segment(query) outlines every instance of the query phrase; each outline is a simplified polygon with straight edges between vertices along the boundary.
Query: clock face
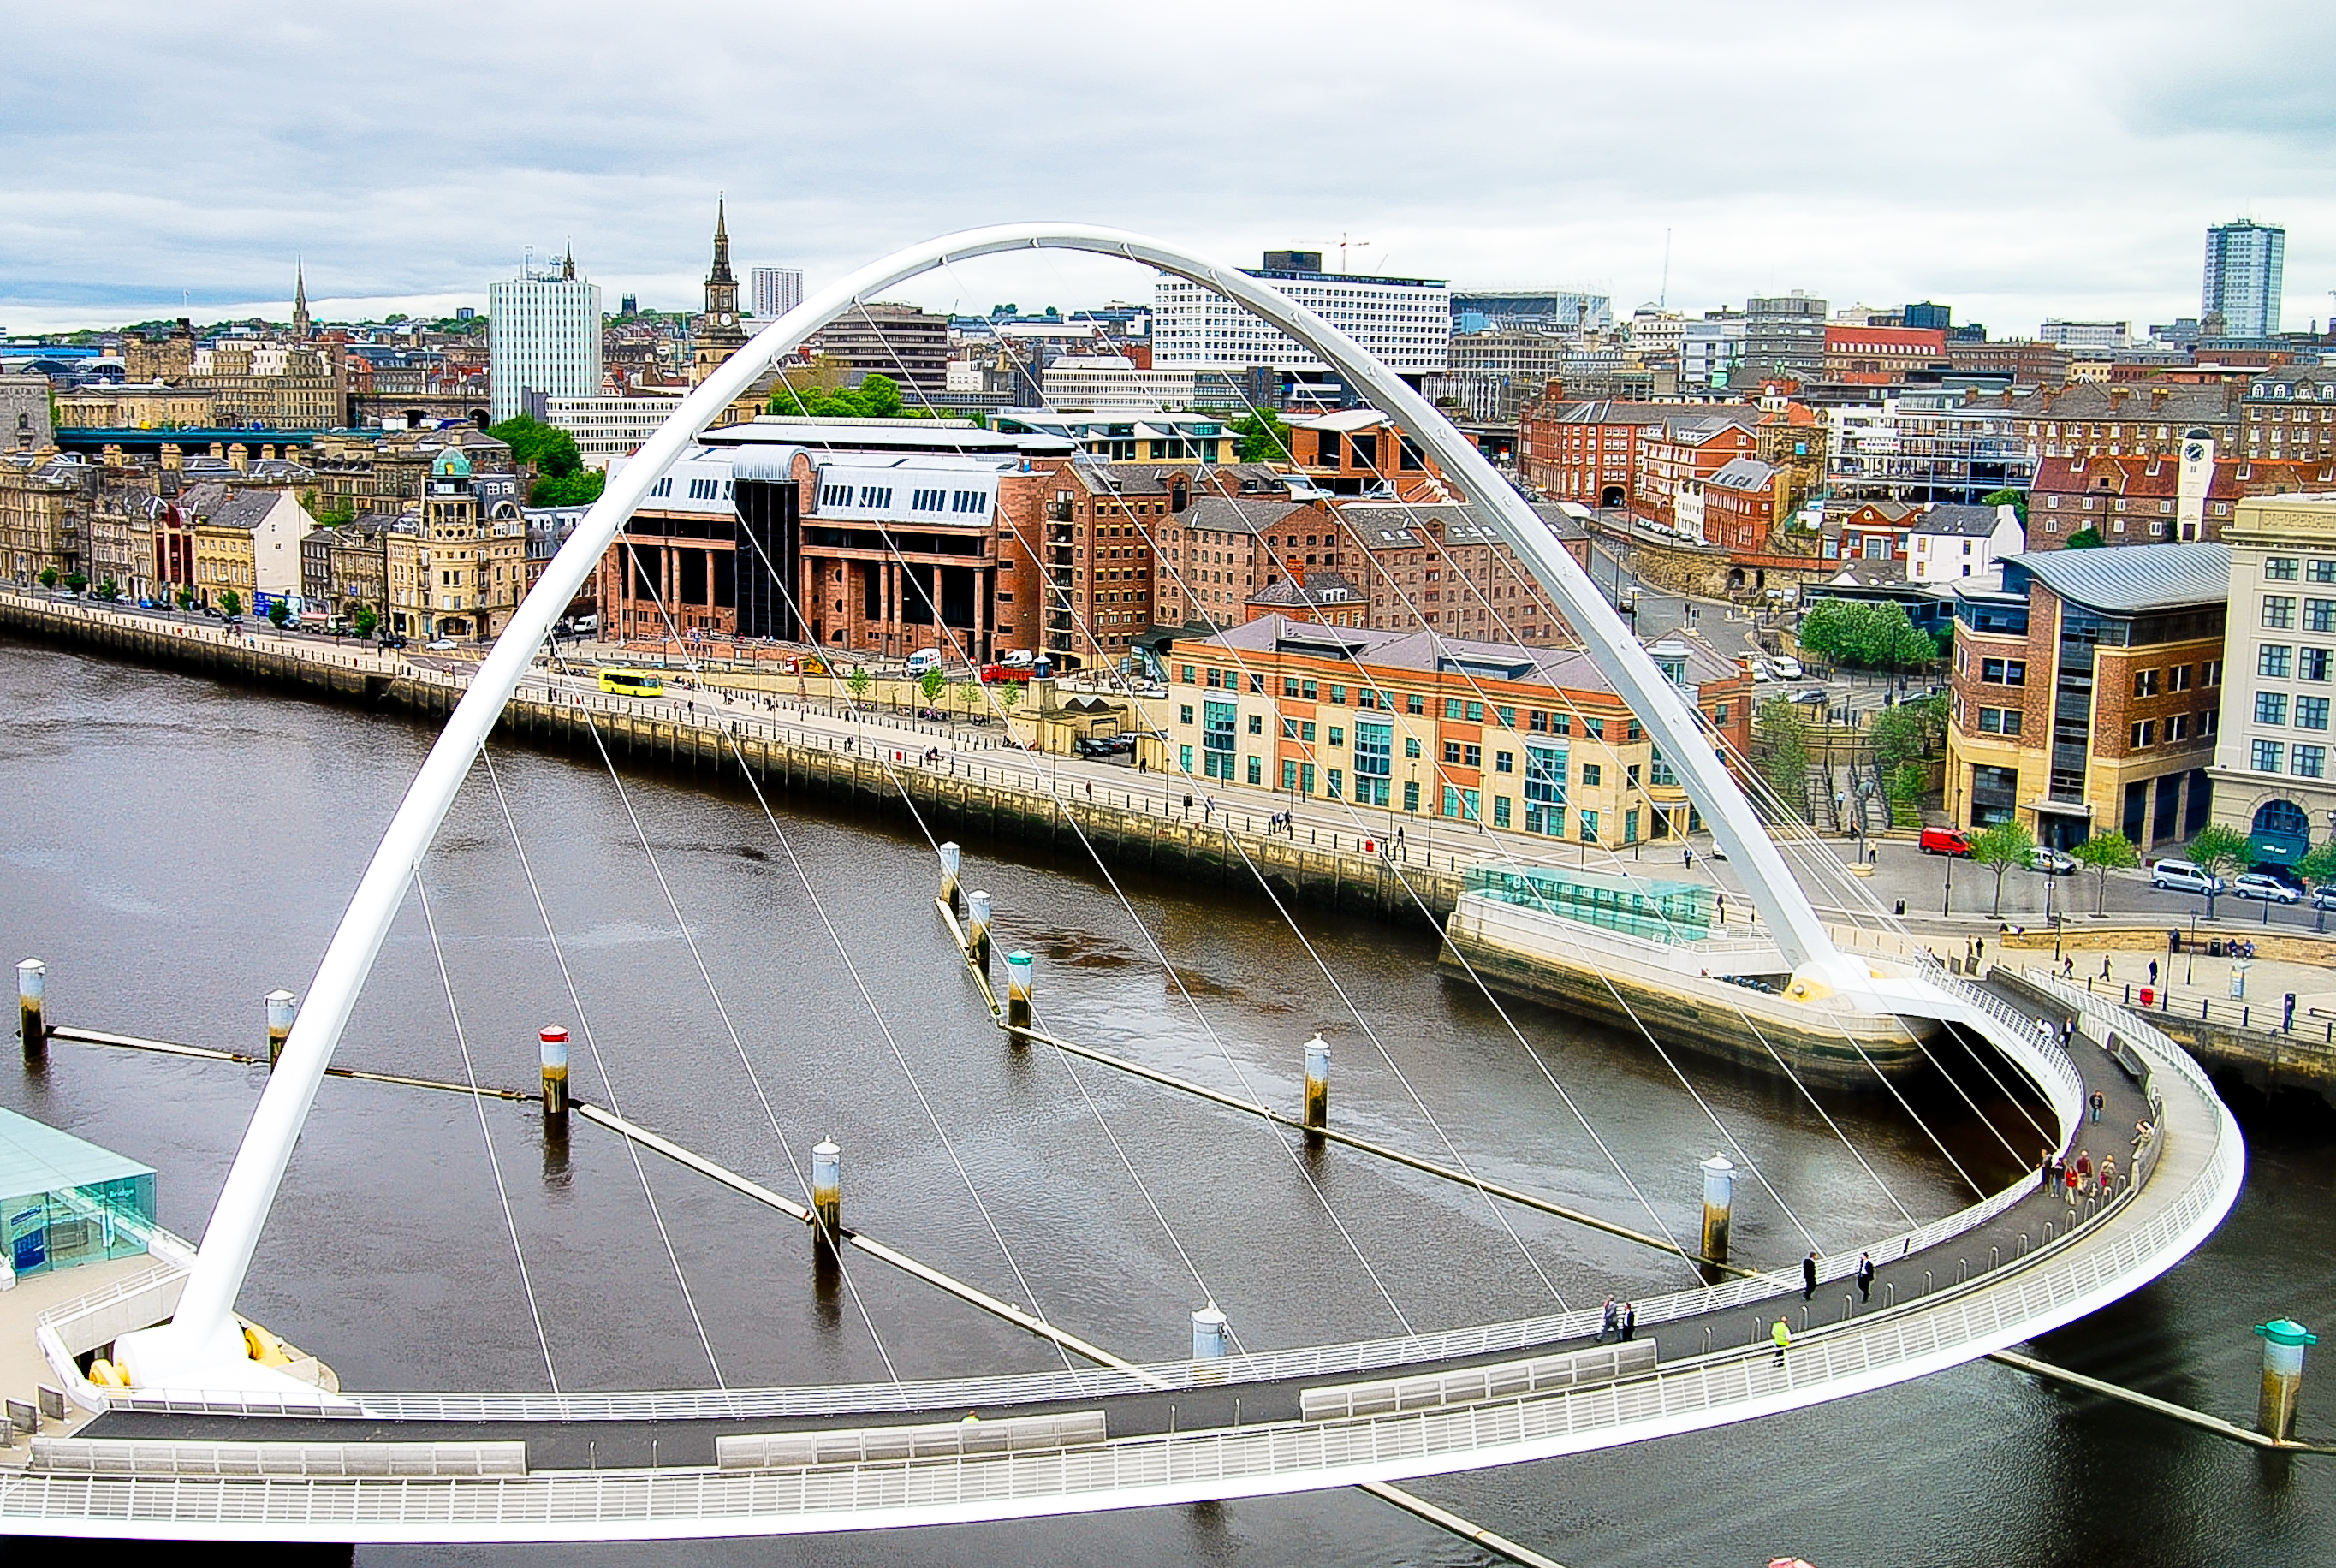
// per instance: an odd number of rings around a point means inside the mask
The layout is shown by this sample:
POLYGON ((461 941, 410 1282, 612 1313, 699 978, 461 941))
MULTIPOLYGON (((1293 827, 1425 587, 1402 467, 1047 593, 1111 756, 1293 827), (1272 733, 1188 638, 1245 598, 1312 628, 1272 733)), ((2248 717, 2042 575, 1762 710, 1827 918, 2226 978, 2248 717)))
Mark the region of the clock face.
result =
POLYGON ((2202 462, 2206 453, 2203 445, 2196 443, 2192 443, 2185 448, 2185 460, 2191 462, 2202 462))

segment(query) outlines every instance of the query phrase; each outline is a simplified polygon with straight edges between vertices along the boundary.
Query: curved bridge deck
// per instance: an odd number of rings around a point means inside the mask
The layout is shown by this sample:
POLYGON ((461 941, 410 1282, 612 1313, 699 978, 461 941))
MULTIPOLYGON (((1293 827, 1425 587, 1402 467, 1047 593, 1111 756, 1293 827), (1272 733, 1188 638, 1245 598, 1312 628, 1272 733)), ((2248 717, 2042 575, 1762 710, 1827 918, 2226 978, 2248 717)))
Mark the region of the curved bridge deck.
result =
MULTIPOLYGON (((2089 1037, 2052 1097, 2059 1111, 2098 1086, 2110 1101, 2098 1125, 2076 1125, 2068 1145, 2127 1154, 2133 1121, 2151 1111, 2159 1132, 2138 1183, 2071 1228, 2066 1201, 2028 1182, 1957 1216, 1874 1248, 1880 1274, 1870 1306, 1854 1300, 1854 1254, 1828 1259, 1816 1299, 1804 1307, 1796 1269, 1641 1302, 1641 1337, 1654 1341, 1660 1365, 1608 1380, 1368 1416, 1303 1420, 1306 1389, 1501 1364, 1584 1345, 1598 1325, 1596 1310, 1444 1334, 1163 1367, 849 1388, 589 1396, 364 1395, 355 1412, 121 1407, 82 1434, 199 1457, 165 1474, 44 1468, 0 1481, 0 1526, 44 1533, 384 1541, 608 1539, 816 1532, 1153 1505, 1389 1480, 1563 1455, 1753 1418, 1907 1380, 2010 1346, 2069 1321, 2148 1282, 2205 1239, 2234 1201, 2245 1157, 2235 1125, 2195 1063, 2144 1020, 2030 970, 2029 988, 2052 996, 2089 1037), (1111 1437, 1073 1445, 749 1469, 718 1467, 715 1445, 725 1437, 955 1417, 971 1408, 988 1417, 1102 1410, 1111 1437), (514 1439, 526 1445, 524 1474, 229 1475, 204 1451, 258 1444, 443 1445, 450 1455, 514 1439), (2114 1036, 2146 1066, 2155 1104, 2102 1047, 2114 1036), (1777 1315, 1793 1328, 1793 1348, 1779 1359, 1767 1337, 1777 1315)), ((1956 985, 1957 1000, 1997 1040, 2033 1022, 2000 999, 1956 985)))

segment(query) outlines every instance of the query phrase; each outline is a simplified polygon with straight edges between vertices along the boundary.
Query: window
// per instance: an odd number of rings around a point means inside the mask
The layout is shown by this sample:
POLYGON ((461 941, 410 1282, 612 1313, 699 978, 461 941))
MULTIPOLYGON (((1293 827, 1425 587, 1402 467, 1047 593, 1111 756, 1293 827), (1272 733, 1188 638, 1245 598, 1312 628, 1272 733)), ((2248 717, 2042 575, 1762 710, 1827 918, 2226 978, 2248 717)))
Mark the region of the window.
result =
MULTIPOLYGON (((1195 683, 1195 667, 1189 665, 1181 666, 1181 683, 1190 685, 1195 683)), ((1213 672, 1212 672, 1212 684, 1213 684, 1213 672)))
POLYGON ((2264 645, 2258 647, 2258 676, 2266 677, 2285 678, 2289 676, 2292 651, 2291 645, 2264 645))
MULTIPOLYGON (((1585 718, 1583 722, 1585 734, 1590 738, 1602 740, 1604 733, 1604 722, 1602 718, 1585 718)), ((1562 729, 1557 733, 1565 733, 1562 729)))
POLYGON ((1481 797, 1478 790, 1460 788, 1447 784, 1443 791, 1443 816, 1475 823, 1481 820, 1481 797))
POLYGON ((1329 727, 1328 744, 1334 747, 1343 746, 1345 740, 1345 732, 1343 726, 1333 726, 1329 727))
POLYGON ((1253 735, 1261 735, 1263 732, 1262 722, 1263 715, 1252 714, 1247 716, 1248 733, 1253 735))
POLYGON ((2026 660, 1994 658, 1984 658, 1982 662, 1981 681, 1986 684, 2014 686, 2025 686, 2026 660))
POLYGON ((1330 702, 1335 705, 1344 706, 1348 701, 1348 688, 1343 685, 1333 684, 1330 688, 1330 702))
POLYGON ((1281 737, 1285 740, 1295 740, 1299 738, 1299 721, 1290 717, 1285 717, 1280 720, 1281 737))
POLYGON ((2154 669, 2143 669, 2134 672, 2133 695, 2138 698, 2156 696, 2160 694, 2163 671, 2154 669))
POLYGON ((1406 781, 1403 787, 1403 808, 1406 812, 1416 813, 1419 806, 1419 787, 1416 781, 1406 781))
POLYGON ((2298 575, 2298 559, 2291 557, 2282 558, 2275 557, 2266 559, 2263 565, 2263 576, 2269 580, 2294 581, 2298 575))
POLYGON ((1634 789, 1640 787, 1641 772, 1640 765, 1632 764, 1626 766, 1626 786, 1634 789))
POLYGON ((2186 739, 2189 732, 2189 715, 2174 715, 2164 720, 2165 737, 2168 743, 2175 743, 2186 739))
POLYGON ((1326 793, 1329 798, 1337 799, 1341 798, 1343 791, 1343 775, 1341 770, 1333 768, 1327 771, 1327 788, 1326 793))
POLYGON ((1501 774, 1509 774, 1514 772, 1514 754, 1507 751, 1495 752, 1494 764, 1494 771, 1501 774))
POLYGON ((2206 687, 2219 687, 2223 683, 2224 661, 2219 659, 2202 662, 2200 666, 2200 686, 2206 687))
POLYGON ((2288 628, 2294 625, 2295 597, 2287 595, 2267 595, 2263 598, 2262 623, 2265 628, 2288 628))
POLYGON ((1194 721, 1194 709, 1192 704, 1181 704, 1179 707, 1179 723, 1183 726, 1191 726, 1194 721))
POLYGON ((2016 736, 2022 733, 2023 714, 2021 710, 1983 707, 1979 710, 1979 729, 1981 733, 2016 736))
POLYGON ((1424 714, 1424 697, 1418 693, 1410 693, 1406 695, 1406 710, 1408 715, 1419 716, 1424 714))
POLYGON ((1208 700, 1203 703, 1203 729, 1204 776, 1230 781, 1233 778, 1232 756, 1235 741, 1236 706, 1230 701, 1208 700))
POLYGON ((2256 740, 2251 744, 2251 768, 2259 773, 2275 774, 2282 771, 2282 744, 2274 741, 2256 740))
POLYGON ((1512 802, 1508 796, 1495 796, 1494 803, 1493 825, 1497 828, 1508 828, 1512 826, 1512 802))
POLYGON ((2260 725, 2280 726, 2286 724, 2287 711, 2287 698, 2284 694, 2273 692, 2257 692, 2253 721, 2260 725))
POLYGON ((2294 703, 2294 723, 2296 727, 2315 730, 2326 730, 2329 726, 2330 699, 2323 696, 2298 696, 2294 703))
POLYGON ((2186 664, 2171 667, 2169 674, 2169 690, 2179 692, 2190 689, 2194 682, 2195 667, 2186 664))
POLYGON ((1385 806, 1387 803, 1391 765, 1392 725, 1369 721, 1358 721, 1355 726, 1353 769, 1356 776, 1354 798, 1358 804, 1385 806))
POLYGON ((2298 677, 2305 681, 2324 682, 2331 678, 2331 651, 2327 648, 2308 648, 2302 649, 2298 667, 2298 677))
POLYGON ((2156 743, 2156 720, 2142 720, 2132 725, 2130 734, 2130 749, 2136 750, 2147 748, 2156 743))
POLYGON ((1599 764, 1585 764, 1581 766, 1581 782, 1584 787, 1593 788, 1601 785, 1602 778, 1602 766, 1599 764))
POLYGON ((2304 602, 2304 629, 2315 632, 2325 632, 2336 630, 2336 599, 2307 599, 2304 602))
POLYGON ((1584 809, 1578 813, 1580 842, 1593 844, 1599 842, 1599 830, 1600 812, 1584 809))
POLYGON ((1259 785, 1262 779, 1260 759, 1253 755, 1246 759, 1246 780, 1250 785, 1259 785))
POLYGON ((2336 558, 2311 560, 2307 567, 2307 579, 2313 583, 2336 583, 2336 558))
POLYGON ((1513 706, 1502 706, 1495 708, 1498 723, 1504 727, 1514 731, 1516 724, 1516 711, 1513 706))
POLYGON ((1318 699, 1319 687, 1316 681, 1309 679, 1301 682, 1300 692, 1303 700, 1313 701, 1318 699))
POLYGON ((2323 776, 2327 747, 2315 745, 2296 745, 2292 749, 2292 771, 2295 775, 2317 779, 2323 776))

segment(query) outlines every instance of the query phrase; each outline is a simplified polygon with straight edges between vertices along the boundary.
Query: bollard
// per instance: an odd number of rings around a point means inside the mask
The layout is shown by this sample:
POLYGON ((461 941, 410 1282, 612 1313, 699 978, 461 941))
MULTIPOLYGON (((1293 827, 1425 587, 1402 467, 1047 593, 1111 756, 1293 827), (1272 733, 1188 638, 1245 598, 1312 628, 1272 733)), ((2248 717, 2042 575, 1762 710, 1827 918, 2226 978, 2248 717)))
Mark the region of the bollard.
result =
POLYGON ((2279 1442, 2292 1442, 2302 1375, 2305 1346, 2316 1343, 2317 1337, 2292 1320, 2281 1319, 2254 1328, 2253 1332, 2263 1339, 2258 1427, 2265 1435, 2279 1442))
POLYGON ((540 1054, 543 1114, 548 1128, 557 1132, 565 1132, 569 1111, 569 1033, 563 1027, 544 1027, 540 1032, 540 1054))
POLYGON ((813 1207, 818 1242, 832 1246, 841 1232, 841 1154, 839 1146, 831 1140, 822 1140, 812 1152, 812 1187, 813 1207))
POLYGON ((987 975, 990 963, 991 898, 986 891, 973 891, 968 896, 968 913, 967 930, 968 957, 978 969, 987 975))
POLYGON ((1192 1358, 1196 1361, 1222 1359, 1230 1354, 1230 1332, 1228 1316, 1212 1303, 1191 1313, 1192 1358))
POLYGON ((958 908, 961 855, 960 848, 955 842, 946 842, 938 846, 941 868, 939 899, 953 911, 958 908))
POLYGON ((1303 1046, 1304 1082, 1303 1125, 1309 1133, 1320 1134, 1327 1126, 1330 1047, 1318 1032, 1303 1046))
POLYGON ((1703 1163, 1703 1201, 1702 1251, 1704 1257, 1715 1262, 1726 1262, 1728 1256, 1736 1167, 1724 1155, 1717 1154, 1703 1163))
POLYGON ((1031 954, 1024 950, 1017 950, 1007 959, 1007 1025, 1009 1030, 1028 1031, 1032 1023, 1032 989, 1035 961, 1031 954))
POLYGON ((36 959, 27 959, 17 965, 20 1013, 20 1034, 24 1061, 31 1066, 45 1063, 46 1028, 44 1013, 45 963, 36 959))
POLYGON ((295 994, 278 988, 266 997, 268 1058, 271 1072, 280 1057, 293 1024, 296 1008, 295 994))

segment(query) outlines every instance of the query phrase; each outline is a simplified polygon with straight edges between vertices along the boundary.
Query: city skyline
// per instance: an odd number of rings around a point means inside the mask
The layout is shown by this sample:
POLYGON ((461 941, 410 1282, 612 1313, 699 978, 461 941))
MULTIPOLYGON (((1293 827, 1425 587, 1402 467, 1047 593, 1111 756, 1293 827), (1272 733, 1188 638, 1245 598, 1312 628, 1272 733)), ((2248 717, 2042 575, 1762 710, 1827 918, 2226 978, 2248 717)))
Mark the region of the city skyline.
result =
MULTIPOLYGON (((1726 9, 1686 3, 1660 28, 1589 15, 1459 6, 1436 19, 1451 47, 1422 56, 1411 13, 1364 6, 1330 39, 1295 16, 1222 12, 1243 52, 1307 65, 1272 102, 1256 100, 1204 5, 1186 30, 1078 12, 1076 53, 1121 79, 1106 108, 1090 94, 1037 95, 1012 122, 963 135, 959 74, 1011 62, 1075 14, 1027 5, 998 22, 920 5, 794 20, 803 61, 861 55, 901 31, 915 40, 883 125, 845 112, 846 82, 759 52, 610 50, 627 17, 588 4, 559 31, 465 14, 463 52, 418 51, 384 73, 365 27, 272 24, 225 4, 108 29, 80 11, 21 19, 24 54, 46 63, 8 120, 10 224, 0 229, 0 322, 15 332, 274 307, 300 254, 320 315, 474 305, 524 252, 576 247, 596 282, 665 307, 696 300, 707 199, 726 189, 742 255, 803 268, 812 287, 910 239, 1033 209, 1156 230, 1235 262, 1270 248, 1353 245, 1354 269, 1445 277, 1475 287, 1558 284, 1610 293, 1621 311, 1666 291, 1689 310, 1799 287, 1841 303, 1940 298, 2000 331, 2027 331, 2049 316, 2162 321, 2195 312, 2199 236, 2209 224, 2253 214, 2288 228, 2291 326, 2324 316, 2335 206, 2314 163, 2329 115, 2303 71, 2336 23, 2305 6, 2265 7, 2218 27, 2213 59, 2196 60, 2190 17, 2170 6, 1898 18, 1813 9, 1813 25, 1743 37, 1726 9), (318 115, 288 93, 222 101, 204 84, 229 68, 239 75, 329 76, 346 106, 318 115), (1801 84, 1767 105, 1691 85, 1721 77, 1801 84), (100 73, 119 102, 102 121, 77 112, 71 84, 100 73), (492 90, 516 59, 544 84, 520 95, 492 90), (419 101, 472 103, 441 124, 410 112, 419 101), (2107 57, 2093 44, 2113 19, 2123 46, 2107 57)), ((928 305, 1135 296, 1141 273, 1052 258, 941 273, 910 297, 928 305)), ((673 17, 674 31, 758 25, 711 9, 673 17)))

